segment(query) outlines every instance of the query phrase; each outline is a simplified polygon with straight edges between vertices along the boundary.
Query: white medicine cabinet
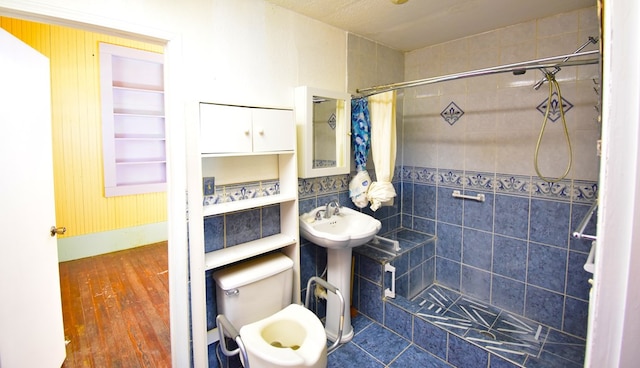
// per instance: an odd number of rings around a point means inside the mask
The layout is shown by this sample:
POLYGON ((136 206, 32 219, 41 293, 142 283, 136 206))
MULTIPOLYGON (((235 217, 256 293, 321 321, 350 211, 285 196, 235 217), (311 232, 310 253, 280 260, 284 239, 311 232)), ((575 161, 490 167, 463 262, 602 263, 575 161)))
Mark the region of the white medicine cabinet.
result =
POLYGON ((350 95, 346 93, 326 90, 306 86, 296 87, 295 96, 295 108, 297 135, 298 159, 298 173, 300 178, 309 178, 345 174, 350 173, 350 128, 351 114, 350 95))

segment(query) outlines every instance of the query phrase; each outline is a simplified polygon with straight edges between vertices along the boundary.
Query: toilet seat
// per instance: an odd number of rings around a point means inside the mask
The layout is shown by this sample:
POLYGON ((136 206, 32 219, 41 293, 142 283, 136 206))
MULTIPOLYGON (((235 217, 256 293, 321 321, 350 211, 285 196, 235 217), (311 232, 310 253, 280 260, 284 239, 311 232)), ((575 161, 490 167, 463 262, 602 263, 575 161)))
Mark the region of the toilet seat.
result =
POLYGON ((241 327, 240 332, 249 360, 254 367, 326 367, 327 361, 327 339, 324 327, 318 318, 313 312, 298 304, 292 304, 269 317, 241 327))

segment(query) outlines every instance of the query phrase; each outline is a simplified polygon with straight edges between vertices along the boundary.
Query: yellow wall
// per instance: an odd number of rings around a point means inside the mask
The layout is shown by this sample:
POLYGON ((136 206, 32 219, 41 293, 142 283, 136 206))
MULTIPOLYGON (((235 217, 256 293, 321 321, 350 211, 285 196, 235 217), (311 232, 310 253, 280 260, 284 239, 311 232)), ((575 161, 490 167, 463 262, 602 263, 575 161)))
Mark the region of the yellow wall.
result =
POLYGON ((0 17, 0 26, 51 59, 53 153, 54 179, 57 225, 67 227, 66 237, 113 230, 167 221, 166 192, 106 198, 104 192, 102 153, 100 89, 98 43, 104 42, 162 53, 164 47, 146 43, 58 26, 0 17))

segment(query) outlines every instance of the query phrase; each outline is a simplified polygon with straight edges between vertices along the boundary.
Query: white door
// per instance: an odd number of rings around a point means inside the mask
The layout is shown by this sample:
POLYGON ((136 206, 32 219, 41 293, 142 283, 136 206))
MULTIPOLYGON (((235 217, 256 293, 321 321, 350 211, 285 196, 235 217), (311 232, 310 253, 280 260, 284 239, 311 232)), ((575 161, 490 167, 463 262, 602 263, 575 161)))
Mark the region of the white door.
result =
POLYGON ((0 368, 43 367, 61 367, 65 357, 65 351, 56 238, 51 236, 50 230, 55 224, 52 151, 51 108, 49 60, 0 28, 0 139, 0 229, 2 236, 0 243, 0 368))

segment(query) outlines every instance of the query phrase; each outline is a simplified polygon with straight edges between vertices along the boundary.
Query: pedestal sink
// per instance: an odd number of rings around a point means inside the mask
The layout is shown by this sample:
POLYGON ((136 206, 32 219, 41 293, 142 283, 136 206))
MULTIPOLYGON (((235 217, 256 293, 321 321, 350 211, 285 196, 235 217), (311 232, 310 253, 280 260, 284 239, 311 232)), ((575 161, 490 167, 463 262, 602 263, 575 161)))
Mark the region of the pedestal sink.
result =
MULTIPOLYGON (((376 235, 382 227, 380 221, 370 216, 346 207, 340 207, 337 214, 331 214, 330 218, 325 218, 326 211, 335 209, 323 206, 301 215, 299 220, 301 236, 317 245, 327 248, 327 281, 337 287, 342 293, 345 299, 344 325, 341 343, 350 341, 353 336, 353 329, 351 325, 350 314, 351 280, 351 268, 352 248, 366 243, 376 235)), ((338 332, 339 301, 335 295, 328 293, 327 306, 326 331, 328 339, 332 341, 336 340, 338 332)))

